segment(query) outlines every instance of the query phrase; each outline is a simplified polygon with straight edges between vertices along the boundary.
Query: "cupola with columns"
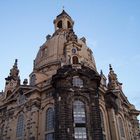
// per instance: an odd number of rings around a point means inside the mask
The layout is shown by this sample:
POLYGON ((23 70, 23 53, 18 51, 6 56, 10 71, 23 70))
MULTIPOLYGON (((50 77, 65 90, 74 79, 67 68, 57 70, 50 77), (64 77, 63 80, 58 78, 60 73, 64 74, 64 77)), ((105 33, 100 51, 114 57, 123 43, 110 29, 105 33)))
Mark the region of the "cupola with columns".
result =
POLYGON ((60 29, 66 30, 69 29, 73 28, 74 22, 71 17, 67 14, 65 10, 63 10, 61 14, 60 13, 54 21, 55 28, 55 32, 56 31, 60 29))

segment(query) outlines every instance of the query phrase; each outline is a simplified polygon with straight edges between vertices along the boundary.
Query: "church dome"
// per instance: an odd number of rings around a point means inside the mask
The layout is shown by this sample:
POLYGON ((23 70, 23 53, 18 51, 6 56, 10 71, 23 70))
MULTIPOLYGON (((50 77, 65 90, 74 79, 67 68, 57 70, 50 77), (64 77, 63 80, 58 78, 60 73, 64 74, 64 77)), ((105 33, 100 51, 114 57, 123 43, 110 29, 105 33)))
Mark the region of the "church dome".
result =
POLYGON ((86 43, 86 39, 83 37, 79 39, 75 33, 73 29, 74 22, 73 21, 71 17, 63 10, 61 14, 58 15, 54 21, 55 31, 53 35, 49 35, 46 37, 46 41, 40 48, 35 59, 34 64, 34 70, 37 72, 45 73, 46 75, 50 77, 51 76, 55 73, 57 69, 64 65, 81 65, 81 64, 89 67, 95 70, 96 70, 96 67, 94 59, 92 53, 91 49, 88 48, 86 43))

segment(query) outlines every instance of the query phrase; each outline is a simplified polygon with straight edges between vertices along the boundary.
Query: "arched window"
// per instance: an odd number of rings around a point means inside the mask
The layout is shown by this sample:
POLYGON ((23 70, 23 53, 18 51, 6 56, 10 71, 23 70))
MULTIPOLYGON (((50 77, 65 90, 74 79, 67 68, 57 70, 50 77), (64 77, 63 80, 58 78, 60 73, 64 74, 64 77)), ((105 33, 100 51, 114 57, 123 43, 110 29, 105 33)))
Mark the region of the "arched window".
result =
POLYGON ((79 63, 78 58, 77 56, 73 56, 73 60, 72 58, 73 64, 78 64, 79 63))
POLYGON ((54 112, 53 108, 49 108, 46 112, 46 120, 45 129, 46 133, 45 136, 45 140, 54 140, 54 112))
POLYGON ((16 136, 20 138, 21 139, 23 139, 24 135, 24 118, 23 114, 20 114, 18 118, 17 125, 16 136))
POLYGON ((124 127, 123 126, 123 122, 121 118, 120 117, 118 118, 119 128, 120 136, 122 140, 125 138, 124 127))
POLYGON ((83 87, 83 80, 77 76, 76 76, 74 77, 73 78, 73 86, 78 87, 83 87))
POLYGON ((73 106, 73 111, 74 119, 74 123, 85 123, 85 107, 84 103, 79 100, 75 100, 77 101, 74 101, 73 106))
POLYGON ((106 136, 105 127, 104 115, 101 109, 100 111, 101 123, 102 130, 103 134, 103 140, 106 140, 106 136))
POLYGON ((75 100, 73 103, 73 111, 74 125, 75 123, 74 128, 74 136, 76 140, 87 140, 86 124, 86 116, 85 109, 85 105, 82 101, 78 100, 75 100))
POLYGON ((71 24, 68 20, 67 22, 68 28, 72 28, 71 24))
POLYGON ((45 56, 47 56, 48 50, 48 48, 46 47, 42 49, 42 57, 45 56))
POLYGON ((59 29, 62 28, 62 21, 60 20, 57 24, 57 26, 59 29))
POLYGON ((8 98, 11 94, 12 93, 11 90, 8 90, 7 92, 7 96, 8 98))

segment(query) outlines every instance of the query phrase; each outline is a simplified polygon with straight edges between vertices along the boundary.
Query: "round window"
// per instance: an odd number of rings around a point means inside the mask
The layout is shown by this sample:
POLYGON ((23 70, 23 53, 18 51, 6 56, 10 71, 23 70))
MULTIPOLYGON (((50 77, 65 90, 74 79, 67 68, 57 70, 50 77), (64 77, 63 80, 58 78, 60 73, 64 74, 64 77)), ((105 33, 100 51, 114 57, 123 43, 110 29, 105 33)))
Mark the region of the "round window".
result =
POLYGON ((77 53, 77 49, 76 48, 72 48, 72 53, 75 54, 77 53))

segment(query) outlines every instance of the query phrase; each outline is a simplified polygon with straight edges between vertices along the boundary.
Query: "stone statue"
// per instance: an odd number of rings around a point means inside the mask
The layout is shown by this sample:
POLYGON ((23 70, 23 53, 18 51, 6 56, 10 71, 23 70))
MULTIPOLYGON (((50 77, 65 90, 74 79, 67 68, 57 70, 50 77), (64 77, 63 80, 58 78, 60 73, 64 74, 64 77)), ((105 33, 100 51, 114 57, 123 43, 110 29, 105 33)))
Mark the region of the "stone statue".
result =
POLYGON ((76 36, 73 30, 74 29, 70 29, 66 37, 67 42, 72 41, 76 41, 77 43, 77 34, 76 36))
POLYGON ((118 81, 117 76, 114 72, 112 67, 110 63, 109 68, 110 66, 110 71, 108 77, 109 83, 108 84, 108 88, 112 90, 116 89, 120 89, 121 82, 120 84, 118 81))

